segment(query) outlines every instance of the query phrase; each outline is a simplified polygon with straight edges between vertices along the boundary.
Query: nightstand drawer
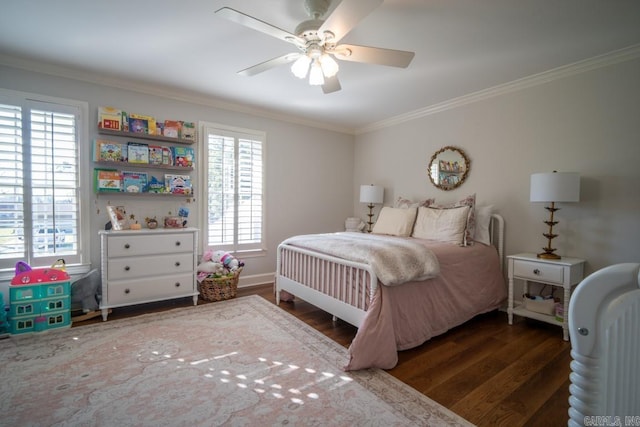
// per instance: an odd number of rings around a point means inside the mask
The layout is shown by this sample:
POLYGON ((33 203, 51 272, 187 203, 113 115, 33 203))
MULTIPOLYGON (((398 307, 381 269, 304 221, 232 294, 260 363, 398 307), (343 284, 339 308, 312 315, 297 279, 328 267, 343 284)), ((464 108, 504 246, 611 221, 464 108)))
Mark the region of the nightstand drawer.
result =
POLYGON ((513 271, 514 277, 531 280, 536 280, 544 282, 554 283, 562 285, 564 281, 564 267, 561 265, 556 265, 546 264, 539 262, 531 262, 519 260, 514 260, 513 265, 513 271))

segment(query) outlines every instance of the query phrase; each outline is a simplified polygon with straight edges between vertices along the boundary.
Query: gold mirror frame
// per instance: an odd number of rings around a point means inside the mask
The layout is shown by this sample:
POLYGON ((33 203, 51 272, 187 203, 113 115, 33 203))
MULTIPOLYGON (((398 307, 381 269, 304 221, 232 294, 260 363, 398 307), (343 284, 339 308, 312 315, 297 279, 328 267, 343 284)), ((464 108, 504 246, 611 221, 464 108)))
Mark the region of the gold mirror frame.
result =
POLYGON ((469 173, 470 167, 470 161, 464 151, 456 147, 450 146, 445 146, 432 155, 427 173, 432 184, 439 189, 446 191, 452 190, 462 185, 465 181, 469 173))

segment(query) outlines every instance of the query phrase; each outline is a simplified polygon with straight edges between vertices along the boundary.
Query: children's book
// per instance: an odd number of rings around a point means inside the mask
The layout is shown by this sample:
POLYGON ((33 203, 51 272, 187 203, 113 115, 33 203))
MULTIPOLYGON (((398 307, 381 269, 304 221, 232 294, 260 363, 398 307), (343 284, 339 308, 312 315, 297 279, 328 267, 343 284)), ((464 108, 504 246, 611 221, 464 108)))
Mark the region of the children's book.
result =
POLYGON ((191 179, 189 175, 185 175, 165 174, 165 183, 167 191, 173 194, 181 194, 188 195, 192 194, 192 188, 191 179))
POLYGON ((147 191, 147 173, 136 172, 124 171, 122 173, 123 191, 131 193, 139 193, 147 191))
POLYGON ((163 147, 162 160, 162 164, 165 165, 173 165, 173 158, 172 153, 169 147, 163 147))
POLYGON ((105 140, 97 139, 94 146, 94 161, 111 161, 118 162, 122 161, 122 148, 120 143, 105 140))
POLYGON ((129 163, 138 163, 149 164, 149 149, 148 144, 132 142, 128 142, 127 147, 127 154, 129 163))
POLYGON ((160 165, 164 164, 163 163, 163 147, 158 145, 150 145, 148 146, 149 152, 149 164, 160 165))
POLYGON ((171 148, 172 150, 173 163, 175 166, 188 167, 193 167, 194 157, 195 159, 195 153, 193 147, 183 147, 177 146, 171 148))
POLYGON ((186 140, 195 141, 196 139, 196 134, 195 123, 193 122, 182 122, 182 125, 181 138, 186 140))
POLYGON ((129 131, 136 133, 143 133, 152 135, 156 135, 156 121, 153 116, 130 113, 129 116, 129 131))
POLYGON ((148 134, 149 132, 149 125, 147 120, 129 117, 129 132, 135 133, 148 134))
POLYGON ((122 130, 122 110, 111 107, 98 107, 98 127, 102 129, 106 129, 120 131, 122 130))
POLYGON ((165 120, 164 123, 163 135, 167 137, 175 138, 179 138, 180 137, 181 129, 181 122, 173 120, 165 120))
POLYGON ((165 193, 166 191, 165 187, 165 183, 154 176, 151 176, 147 187, 147 191, 151 193, 165 193))
POLYGON ((94 169, 94 188, 96 192, 120 192, 122 187, 122 180, 120 172, 116 170, 106 169, 94 169))

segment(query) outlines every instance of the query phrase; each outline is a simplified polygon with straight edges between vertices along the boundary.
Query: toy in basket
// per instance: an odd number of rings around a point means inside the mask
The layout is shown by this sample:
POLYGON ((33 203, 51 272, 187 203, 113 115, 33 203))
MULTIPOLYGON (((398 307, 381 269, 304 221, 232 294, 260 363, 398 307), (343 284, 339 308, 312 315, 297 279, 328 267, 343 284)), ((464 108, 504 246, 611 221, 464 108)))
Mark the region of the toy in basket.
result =
POLYGON ((207 301, 219 301, 233 298, 236 296, 239 277, 245 264, 226 251, 216 251, 212 249, 207 249, 204 253, 198 268, 198 286, 201 297, 207 301))

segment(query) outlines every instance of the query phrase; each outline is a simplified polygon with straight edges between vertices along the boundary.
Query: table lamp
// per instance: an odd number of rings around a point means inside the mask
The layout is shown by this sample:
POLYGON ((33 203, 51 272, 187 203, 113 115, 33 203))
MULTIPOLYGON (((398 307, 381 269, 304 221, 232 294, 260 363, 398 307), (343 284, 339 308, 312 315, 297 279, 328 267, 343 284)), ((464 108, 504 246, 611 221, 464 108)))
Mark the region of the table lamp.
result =
POLYGON ((384 188, 380 186, 368 185, 361 185, 360 190, 360 203, 368 203, 369 212, 368 215, 369 219, 367 223, 368 225, 368 230, 369 234, 372 230, 373 221, 372 221, 374 205, 383 203, 384 188))
POLYGON ((550 206, 544 207, 550 212, 550 216, 549 220, 543 222, 549 226, 548 232, 542 235, 547 238, 547 247, 543 248, 544 252, 537 254, 537 258, 548 259, 561 259, 561 256, 555 254, 555 248, 552 248, 552 239, 559 235, 553 233, 553 227, 558 224, 558 221, 554 221, 554 212, 560 209, 555 207, 555 202, 578 202, 580 191, 580 177, 578 173, 568 172, 559 172, 555 171, 551 173, 536 173, 531 175, 530 188, 530 202, 549 202, 550 206))

